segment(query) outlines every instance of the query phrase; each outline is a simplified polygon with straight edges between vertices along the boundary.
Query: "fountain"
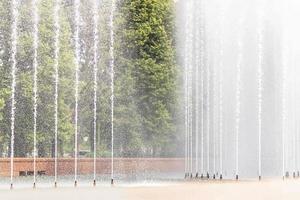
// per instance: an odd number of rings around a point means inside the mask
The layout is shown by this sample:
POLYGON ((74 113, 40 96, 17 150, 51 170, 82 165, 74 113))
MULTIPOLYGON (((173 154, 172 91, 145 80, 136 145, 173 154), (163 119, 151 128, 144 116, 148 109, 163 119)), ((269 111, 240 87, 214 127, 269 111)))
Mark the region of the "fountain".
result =
MULTIPOLYGON (((220 164, 220 179, 223 179, 223 79, 222 75, 223 69, 223 64, 221 64, 219 74, 220 72, 219 79, 219 136, 220 134, 219 138, 220 142, 219 147, 220 161, 219 166, 220 164)), ((223 51, 221 51, 221 55, 223 55, 223 51)))
POLYGON ((75 122, 74 127, 75 125, 74 139, 75 137, 74 156, 74 184, 75 188, 77 186, 78 166, 78 103, 79 93, 78 89, 79 85, 79 78, 80 58, 80 41, 79 35, 80 29, 79 25, 80 17, 80 0, 75 0, 74 4, 75 22, 75 30, 74 34, 75 48, 75 114, 74 118, 75 122))
MULTIPOLYGON (((192 54, 192 35, 191 30, 192 26, 191 21, 192 23, 192 13, 187 14, 187 20, 185 24, 186 28, 185 43, 185 64, 184 62, 185 68, 185 98, 186 104, 185 111, 186 125, 185 123, 186 135, 186 172, 185 177, 187 178, 191 178, 192 176, 193 161, 192 154, 193 149, 192 142, 193 125, 192 120, 192 92, 193 86, 192 84, 193 66, 191 62, 192 54)), ((190 10, 192 6, 192 2, 188 2, 186 6, 187 10, 190 10)))
MULTIPOLYGON (((188 78, 189 82, 188 86, 189 93, 188 91, 189 107, 189 111, 188 109, 189 115, 188 113, 189 119, 189 145, 190 149, 189 152, 190 170, 189 168, 190 174, 190 178, 193 178, 193 149, 194 151, 193 144, 193 133, 194 131, 193 126, 194 122, 193 117, 193 111, 194 107, 193 102, 193 93, 194 81, 193 83, 194 75, 194 63, 192 62, 193 54, 192 41, 194 34, 193 36, 192 25, 192 21, 190 21, 190 25, 191 25, 189 28, 190 29, 189 36, 189 45, 190 45, 188 49, 189 51, 188 56, 189 54, 188 70, 189 74, 188 78)), ((191 20, 193 17, 193 12, 191 12, 191 20)), ((194 4, 190 4, 191 7, 194 4)))
POLYGON ((12 42, 12 51, 11 58, 12 62, 11 71, 12 78, 11 91, 11 134, 10 155, 10 184, 11 190, 13 187, 13 181, 14 161, 14 147, 15 127, 15 109, 16 109, 15 105, 16 103, 15 98, 16 78, 16 69, 17 65, 16 56, 17 52, 18 34, 17 28, 18 26, 19 14, 18 10, 19 2, 18 0, 12 0, 12 18, 13 20, 11 28, 12 30, 11 38, 12 42))
POLYGON ((38 5, 38 1, 34 0, 32 1, 33 17, 33 23, 34 21, 33 30, 33 42, 34 56, 33 60, 34 78, 34 84, 33 89, 34 95, 33 93, 34 107, 34 111, 33 115, 34 115, 33 119, 34 119, 33 135, 34 141, 33 146, 34 144, 33 153, 33 174, 34 172, 33 179, 33 186, 35 189, 36 185, 36 165, 37 149, 36 145, 37 141, 37 108, 38 88, 37 78, 38 72, 38 62, 37 60, 38 52, 39 32, 38 26, 39 22, 38 5))
POLYGON ((199 35, 200 39, 200 58, 199 56, 200 62, 200 72, 201 86, 200 90, 201 102, 201 171, 201 178, 203 178, 204 174, 204 34, 205 36, 204 29, 204 8, 203 10, 204 5, 203 0, 201 0, 199 4, 200 8, 200 31, 199 35))
POLYGON ((243 20, 241 17, 239 20, 239 30, 237 42, 238 42, 238 51, 237 64, 236 69, 237 67, 236 80, 236 109, 235 113, 236 119, 235 125, 236 137, 236 145, 235 149, 236 153, 235 159, 236 159, 236 167, 235 171, 236 179, 237 181, 239 177, 239 140, 240 124, 241 104, 241 71, 243 59, 243 47, 242 40, 243 42, 242 36, 243 36, 242 32, 243 28, 243 20))
MULTIPOLYGON (((201 45, 199 41, 200 35, 199 24, 200 26, 199 20, 199 16, 196 16, 196 21, 195 26, 197 27, 195 31, 195 35, 196 41, 195 48, 196 52, 195 59, 195 88, 195 100, 196 98, 195 107, 195 136, 196 134, 195 143, 195 177, 198 178, 199 174, 199 121, 200 123, 199 114, 199 102, 200 98, 199 97, 199 75, 200 62, 199 58, 200 50, 199 52, 200 45, 201 45)), ((197 8, 200 6, 199 2, 197 1, 194 6, 197 8)))
MULTIPOLYGON (((207 146, 207 179, 211 178, 210 177, 209 172, 210 174, 210 62, 210 58, 209 53, 206 58, 206 118, 207 122, 206 127, 207 146)), ((206 50, 210 51, 209 50, 209 47, 206 46, 206 50)))
POLYGON ((114 69, 115 65, 114 50, 114 24, 115 6, 115 0, 112 0, 111 5, 110 18, 109 22, 110 32, 110 46, 109 50, 110 58, 110 66, 111 86, 111 185, 115 184, 114 183, 114 78, 115 74, 114 69))
POLYGON ((98 6, 98 1, 94 1, 93 19, 94 25, 94 52, 93 59, 94 63, 93 63, 94 83, 93 87, 94 91, 94 95, 93 104, 94 109, 93 114, 93 148, 94 152, 93 155, 94 163, 93 161, 94 175, 93 173, 94 178, 93 185, 96 186, 96 168, 97 148, 97 97, 98 81, 97 77, 98 73, 98 50, 99 38, 98 33, 99 35, 98 29, 99 17, 98 13, 98 9, 99 5, 98 6))
POLYGON ((258 38, 258 67, 257 71, 258 87, 258 176, 260 181, 261 179, 261 160, 262 162, 261 154, 261 150, 262 146, 261 142, 262 132, 262 113, 263 93, 263 80, 264 76, 263 71, 263 58, 264 60, 263 53, 264 55, 263 46, 264 29, 263 24, 263 9, 262 7, 260 11, 259 9, 259 13, 258 38))
POLYGON ((188 132, 189 128, 188 117, 188 106, 189 108, 188 101, 188 63, 187 65, 188 60, 187 58, 188 54, 187 49, 188 51, 187 44, 187 35, 188 37, 187 31, 189 30, 188 27, 188 19, 185 24, 185 32, 186 30, 185 37, 185 41, 184 52, 185 56, 184 63, 185 83, 184 81, 185 99, 185 177, 186 179, 189 175, 188 174, 188 148, 189 150, 188 143, 188 132))
POLYGON ((55 109, 54 116, 54 123, 55 123, 54 127, 55 137, 54 135, 55 145, 55 153, 54 157, 55 161, 54 166, 54 186, 57 187, 58 175, 58 94, 59 74, 59 58, 60 44, 59 40, 60 36, 60 28, 59 17, 60 5, 61 1, 60 0, 56 0, 55 2, 54 13, 53 12, 54 18, 54 23, 55 33, 54 44, 55 48, 54 53, 54 68, 55 74, 54 78, 55 90, 54 99, 55 97, 54 104, 55 109))
MULTIPOLYGON (((45 8, 38 0, 32 0, 23 7, 18 0, 11 0, 11 54, 9 54, 11 65, 11 76, 10 141, 9 148, 1 148, 0 170, 8 161, 10 169, 1 171, 0 176, 9 176, 11 189, 16 185, 15 176, 30 176, 30 185, 33 177, 33 187, 40 186, 40 174, 54 178, 54 187, 57 187, 61 177, 74 180, 74 187, 78 186, 78 179, 82 176, 95 186, 103 179, 109 177, 112 186, 116 180, 131 176, 135 179, 140 176, 136 171, 148 178, 150 171, 157 167, 156 175, 173 165, 180 169, 184 167, 185 178, 218 179, 241 180, 258 176, 259 180, 266 176, 299 176, 299 132, 297 124, 299 115, 297 81, 298 76, 296 47, 284 40, 281 52, 275 52, 277 47, 274 41, 289 37, 275 29, 275 20, 267 18, 268 13, 263 1, 249 7, 232 0, 238 11, 227 5, 230 1, 212 0, 189 0, 184 3, 185 7, 182 21, 178 29, 183 29, 184 34, 178 50, 183 64, 182 76, 184 84, 182 114, 182 128, 165 131, 169 133, 158 139, 163 144, 139 144, 140 140, 157 139, 144 128, 143 123, 137 122, 136 131, 126 130, 119 130, 119 123, 128 123, 132 121, 120 122, 119 113, 124 108, 119 105, 120 84, 124 81, 119 77, 124 59, 119 51, 123 22, 119 17, 124 10, 117 11, 118 6, 123 6, 114 0, 104 2, 105 8, 100 7, 100 1, 86 1, 76 0, 71 3, 59 0, 49 3, 50 13, 53 17, 47 25, 44 12, 45 8), (23 147, 31 152, 19 153, 15 140, 24 134, 16 124, 24 122, 19 119, 24 109, 33 110, 33 115, 29 119, 33 126, 24 137, 30 138, 23 147), (30 76, 30 80, 26 88, 33 103, 23 103, 23 82, 18 83, 18 73, 22 74, 26 70, 24 77, 30 76), (173 137, 174 146, 184 144, 177 152, 168 152, 168 137, 173 137), (45 106, 50 111, 51 117, 40 124, 39 116, 45 106), (39 76, 48 73, 49 62, 53 71, 49 71, 50 86, 46 88, 47 80, 40 80, 39 76), (267 146, 280 147, 280 152, 269 152, 267 146), (44 49, 43 42, 51 37, 54 41, 44 49), (44 138, 45 147, 40 146, 40 137, 44 134, 49 134, 44 138), (18 15, 30 7, 29 16, 18 15), (61 117, 61 113, 70 108, 69 116, 61 117), (164 154, 180 157, 167 160, 164 154), (51 103, 41 100, 53 96, 51 103), (63 96, 75 93, 64 102, 63 96), (92 14, 85 12, 84 8, 92 8, 92 14), (74 82, 68 91, 63 87, 74 82), (29 26, 22 24, 30 17, 29 26), (31 57, 23 59, 30 50, 31 57), (72 139, 70 147, 63 146, 72 139), (64 41, 72 35, 72 42, 64 41), (16 104, 20 105, 20 111, 16 112, 16 104), (74 14, 74 18, 70 19, 69 14, 74 14), (128 148, 136 148, 132 153, 128 148), (42 155, 43 147, 47 152, 42 155), (43 33, 48 31, 46 39, 43 33), (178 130, 178 135, 171 135, 178 130), (23 66, 19 72, 18 65, 23 66), (156 154, 157 149, 163 153, 156 154), (220 7, 214 8, 218 2, 220 7), (68 61, 74 59, 74 64, 68 61), (65 53, 66 49, 72 52, 65 53), (64 143, 59 140, 68 141, 64 143)), ((171 120, 173 116, 166 114, 168 123, 178 123, 171 120)), ((133 94, 137 93, 138 87, 133 82, 133 94)), ((151 128, 159 127, 159 118, 151 128)), ((157 58, 152 64, 160 64, 161 60, 157 58)), ((134 95, 130 95, 132 101, 138 101, 134 95)), ((146 34, 152 35, 152 28, 146 34)), ((137 52, 125 52, 131 55, 137 52)), ((133 70, 127 73, 137 73, 133 70)), ((132 35, 139 35, 133 31, 132 35)))
MULTIPOLYGON (((293 137, 292 135, 293 141, 293 161, 293 178, 296 178, 297 164, 297 131, 298 133, 297 126, 297 112, 295 108, 293 111, 293 137)), ((296 103, 297 96, 296 91, 297 86, 296 79, 297 81, 296 70, 296 66, 294 66, 292 70, 294 72, 293 75, 293 83, 292 87, 293 97, 293 106, 296 108, 297 108, 296 103)))
POLYGON ((216 177, 216 147, 217 139, 216 134, 217 136, 217 122, 218 118, 217 107, 217 68, 214 64, 213 69, 213 71, 212 76, 213 76, 212 80, 213 84, 213 92, 212 90, 213 96, 213 107, 212 111, 213 119, 213 129, 212 133, 213 147, 213 179, 217 178, 216 177))
POLYGON ((220 178, 222 181, 223 177, 223 74, 224 62, 223 64, 224 56, 224 52, 223 48, 224 44, 223 38, 224 32, 224 9, 222 6, 220 9, 220 18, 221 16, 220 23, 221 28, 220 33, 220 49, 219 53, 220 58, 219 69, 219 128, 219 154, 220 164, 219 162, 220 168, 220 178))
MULTIPOLYGON (((198 176, 199 166, 202 174, 206 163, 206 175, 209 179, 211 172, 214 179, 218 175, 222 180, 224 174, 229 174, 228 170, 232 170, 237 181, 240 177, 240 173, 245 169, 240 170, 240 163, 242 162, 245 151, 242 146, 245 141, 240 141, 240 136, 244 134, 244 126, 241 121, 241 110, 248 106, 248 102, 244 102, 244 94, 247 95, 249 91, 244 91, 244 81, 241 76, 241 71, 246 61, 243 51, 247 44, 244 40, 244 7, 241 8, 238 19, 236 28, 237 38, 231 38, 236 45, 229 43, 224 44, 224 38, 233 36, 227 36, 225 30, 225 8, 226 2, 220 4, 220 9, 216 14, 213 8, 204 8, 205 2, 188 1, 186 5, 187 10, 185 17, 185 36, 184 43, 188 47, 185 51, 185 64, 189 63, 193 63, 192 72, 195 75, 191 78, 187 73, 185 78, 186 90, 186 127, 188 130, 186 134, 186 159, 188 159, 186 165, 186 173, 193 172, 193 160, 195 159, 195 166, 196 176, 198 176), (228 58, 223 55, 230 44, 230 48, 236 48, 237 54, 236 58, 228 58), (228 93, 235 97, 234 105, 229 105, 228 93), (214 45, 215 39, 218 39, 219 49, 215 52, 214 45), (200 12, 192 13, 195 9, 190 6, 200 7, 200 12), (214 36, 216 24, 219 26, 220 31, 214 36), (189 51, 191 48, 195 56, 191 59, 189 51), (229 83, 235 85, 234 89, 228 88, 229 83), (217 15, 219 16, 218 21, 213 18, 217 15), (231 74, 230 70, 236 71, 236 74, 231 74), (194 29, 195 36, 189 31, 194 29), (190 47, 191 39, 195 44, 190 47), (190 108, 194 111, 194 117, 191 113, 190 108), (201 131, 201 137, 199 142, 199 131, 201 131), (195 107, 190 103, 195 101, 195 107), (196 129, 191 131, 191 126, 196 129), (224 132, 226 132, 226 138, 224 138, 224 132), (192 156, 195 151, 195 158, 192 156), (210 35, 205 35, 207 31, 210 35), (232 68, 226 66, 236 66, 232 68), (228 132, 233 132, 233 134, 228 134, 228 132), (243 96, 241 93, 243 87, 243 96), (224 171, 224 164, 226 168, 224 171)), ((264 76, 265 60, 265 41, 264 8, 263 3, 258 2, 259 11, 258 20, 259 22, 257 27, 258 45, 257 51, 258 59, 256 74, 257 85, 256 90, 257 94, 256 98, 258 107, 256 118, 252 117, 251 122, 257 120, 258 128, 257 126, 258 142, 257 146, 258 152, 258 175, 260 180, 262 175, 262 154, 264 150, 262 148, 263 129, 264 115, 263 105, 264 91, 264 82, 267 77, 264 76)), ((296 153, 294 155, 294 166, 297 165, 296 153)), ((294 150, 298 147, 294 143, 294 150)), ((226 17, 226 21, 231 19, 226 17)))

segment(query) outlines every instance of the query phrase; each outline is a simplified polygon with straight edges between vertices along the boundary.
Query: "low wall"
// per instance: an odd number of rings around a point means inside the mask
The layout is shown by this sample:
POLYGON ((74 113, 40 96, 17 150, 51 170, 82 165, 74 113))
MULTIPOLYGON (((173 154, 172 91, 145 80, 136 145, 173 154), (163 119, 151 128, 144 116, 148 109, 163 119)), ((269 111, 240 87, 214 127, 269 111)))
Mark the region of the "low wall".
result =
MULTIPOLYGON (((114 158, 114 169, 116 173, 128 174, 146 172, 182 172, 184 169, 184 159, 180 158, 114 158)), ((14 176, 18 176, 33 175, 33 158, 15 158, 14 163, 13 170, 14 176)), ((36 171, 42 175, 53 176, 54 172, 55 162, 53 158, 37 158, 36 163, 36 171)), ((57 163, 58 175, 70 175, 74 174, 74 158, 60 158, 57 163)), ((94 169, 94 160, 90 158, 78 158, 78 174, 84 175, 88 174, 92 174, 94 169)), ((97 174, 109 174, 111 170, 111 158, 98 158, 96 161, 96 170, 97 174)), ((6 158, 0 160, 0 176, 10 176, 10 159, 6 158)))

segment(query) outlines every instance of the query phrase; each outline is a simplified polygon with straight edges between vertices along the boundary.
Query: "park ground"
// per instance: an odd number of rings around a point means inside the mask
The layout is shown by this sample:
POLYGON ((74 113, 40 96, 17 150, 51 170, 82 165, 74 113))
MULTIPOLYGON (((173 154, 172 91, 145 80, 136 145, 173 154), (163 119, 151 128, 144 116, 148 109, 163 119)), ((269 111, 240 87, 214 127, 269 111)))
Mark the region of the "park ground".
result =
POLYGON ((90 200, 94 199, 121 200, 197 200, 201 199, 208 200, 279 200, 300 200, 300 179, 290 180, 286 180, 284 181, 279 179, 277 180, 265 180, 260 182, 256 181, 241 181, 237 182, 233 181, 217 181, 189 182, 185 182, 161 184, 156 185, 154 184, 149 185, 145 184, 141 185, 116 186, 112 187, 108 186, 68 188, 44 189, 25 189, 3 190, 0 191, 0 199, 7 200, 90 200))

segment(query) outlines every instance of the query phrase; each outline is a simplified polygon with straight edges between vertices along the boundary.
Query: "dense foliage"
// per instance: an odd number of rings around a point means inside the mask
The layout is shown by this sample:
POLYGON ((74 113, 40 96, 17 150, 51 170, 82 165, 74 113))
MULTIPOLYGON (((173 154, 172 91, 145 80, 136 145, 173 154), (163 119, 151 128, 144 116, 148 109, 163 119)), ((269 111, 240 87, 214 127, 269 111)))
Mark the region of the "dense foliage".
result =
MULTIPOLYGON (((117 155, 126 157, 137 156, 175 156, 179 138, 176 122, 178 113, 177 107, 177 69, 175 60, 174 27, 174 2, 170 0, 124 0, 118 2, 115 18, 115 39, 116 69, 115 94, 116 98, 115 109, 115 149, 117 155)), ((48 157, 54 155, 54 33, 54 20, 53 15, 54 1, 48 0, 40 0, 39 5, 40 22, 39 27, 38 70, 38 119, 37 123, 38 137, 38 152, 40 157, 48 157)), ((15 155, 19 157, 32 156, 33 146, 33 63, 32 30, 33 23, 32 16, 31 1, 25 0, 19 7, 20 15, 18 29, 18 37, 16 107, 15 155)), ((74 147, 74 83, 75 78, 74 59, 74 44, 73 40, 74 24, 73 1, 63 1, 59 17, 61 26, 59 66, 59 156, 72 156, 74 147)), ((81 1, 80 39, 81 53, 80 67, 79 134, 79 150, 92 153, 94 143, 93 138, 93 49, 94 41, 93 29, 94 25, 92 13, 93 0, 81 1)), ((109 28, 108 23, 111 1, 107 0, 101 2, 99 10, 99 43, 97 133, 97 150, 99 156, 109 156, 111 143, 110 93, 109 44, 109 28)), ((11 95, 11 59, 11 18, 10 1, 0 1, 0 155, 9 156, 11 95)))

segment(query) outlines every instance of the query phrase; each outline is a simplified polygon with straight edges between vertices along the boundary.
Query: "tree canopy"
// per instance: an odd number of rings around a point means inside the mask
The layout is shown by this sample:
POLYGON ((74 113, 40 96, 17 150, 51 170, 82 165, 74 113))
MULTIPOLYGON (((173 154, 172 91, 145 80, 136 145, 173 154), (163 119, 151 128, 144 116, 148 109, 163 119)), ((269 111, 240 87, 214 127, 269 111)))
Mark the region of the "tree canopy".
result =
MULTIPOLYGON (((115 16, 115 47, 116 61, 115 74, 116 78, 115 85, 115 145, 116 155, 125 157, 148 156, 176 156, 176 146, 179 142, 177 118, 178 112, 178 75, 175 56, 174 11, 174 0, 124 0, 117 3, 117 12, 115 16)), ((38 70, 38 101, 37 141, 38 156, 43 157, 50 157, 54 155, 54 38, 55 33, 53 12, 54 8, 54 1, 48 0, 41 0, 38 5, 40 18, 39 25, 38 70)), ((33 26, 31 1, 27 0, 18 6, 20 14, 18 27, 17 64, 15 157, 32 157, 33 147, 33 38, 32 28, 33 26)), ((62 1, 59 16, 60 30, 59 73, 58 118, 59 155, 65 157, 74 155, 74 86, 75 82, 74 49, 73 33, 74 33, 73 1, 62 1)), ((79 149, 89 151, 91 156, 93 149, 93 74, 94 22, 91 13, 93 4, 92 0, 81 1, 80 10, 80 43, 79 104, 79 149)), ((97 152, 99 156, 109 156, 111 144, 110 91, 109 46, 109 27, 108 22, 111 4, 110 0, 103 0, 100 5, 98 12, 99 16, 99 41, 97 108, 97 152)), ((8 156, 10 147, 9 143, 11 135, 10 127, 11 93, 11 17, 10 1, 0 1, 0 152, 1 156, 8 156)))

